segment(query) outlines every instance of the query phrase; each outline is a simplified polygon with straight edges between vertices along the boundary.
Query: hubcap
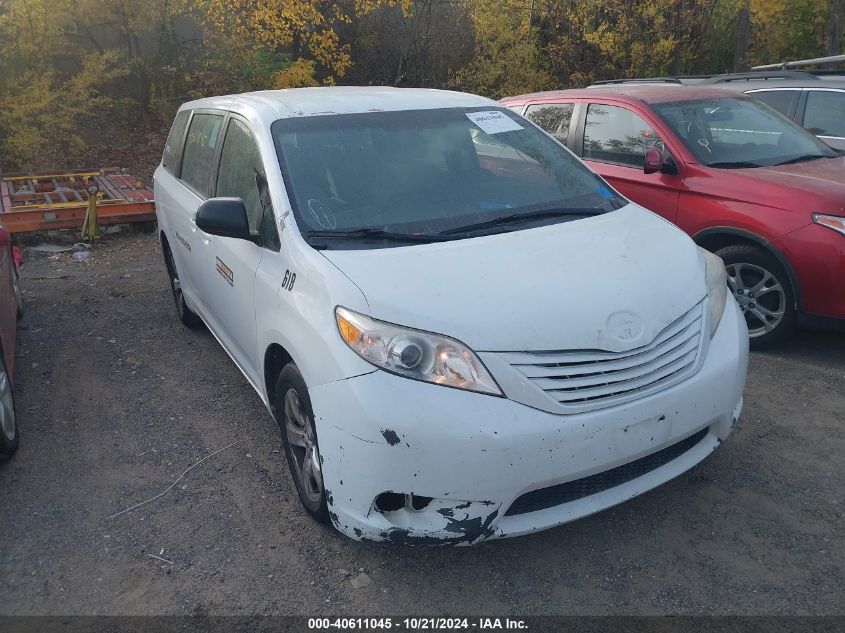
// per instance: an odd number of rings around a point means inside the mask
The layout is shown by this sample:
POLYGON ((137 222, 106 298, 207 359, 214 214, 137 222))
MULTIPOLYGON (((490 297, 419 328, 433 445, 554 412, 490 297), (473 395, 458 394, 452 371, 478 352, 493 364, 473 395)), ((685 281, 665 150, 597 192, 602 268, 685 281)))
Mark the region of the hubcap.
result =
POLYGON ((11 390, 11 383, 4 367, 0 364, 0 428, 9 441, 13 441, 16 434, 16 422, 11 390))
POLYGON ((291 454, 294 461, 294 470, 299 481, 299 487, 312 509, 316 510, 321 503, 323 492, 323 485, 320 460, 313 420, 305 411, 296 390, 292 388, 286 392, 284 405, 285 431, 291 454))
POLYGON ((787 308, 787 296, 782 284, 772 273, 757 265, 746 263, 727 264, 728 284, 745 317, 751 338, 762 336, 776 329, 782 321, 787 308))

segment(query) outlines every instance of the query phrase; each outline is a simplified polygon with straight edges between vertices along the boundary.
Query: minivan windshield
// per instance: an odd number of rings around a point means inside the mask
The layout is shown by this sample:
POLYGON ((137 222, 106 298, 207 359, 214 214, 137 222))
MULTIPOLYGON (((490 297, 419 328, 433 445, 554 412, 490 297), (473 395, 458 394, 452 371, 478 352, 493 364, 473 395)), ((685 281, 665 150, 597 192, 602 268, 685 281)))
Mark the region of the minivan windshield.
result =
POLYGON ((837 152, 819 140, 815 136, 763 102, 748 98, 732 97, 715 98, 653 104, 653 108, 684 143, 698 161, 707 166, 718 168, 749 168, 789 164, 837 156, 837 152))
POLYGON ((316 248, 369 248, 448 240, 533 227, 543 223, 569 221, 611 211, 628 203, 554 140, 508 109, 490 106, 482 108, 453 108, 313 116, 277 120, 272 131, 290 200, 302 235, 316 248))

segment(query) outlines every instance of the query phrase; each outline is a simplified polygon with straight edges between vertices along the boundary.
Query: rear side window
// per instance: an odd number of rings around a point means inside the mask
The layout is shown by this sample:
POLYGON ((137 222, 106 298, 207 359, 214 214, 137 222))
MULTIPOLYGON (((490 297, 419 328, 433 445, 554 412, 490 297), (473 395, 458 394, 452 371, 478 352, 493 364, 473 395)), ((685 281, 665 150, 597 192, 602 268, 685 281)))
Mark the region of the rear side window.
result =
POLYGON ((845 138, 845 91, 826 91, 812 90, 808 92, 804 121, 804 126, 816 135, 845 138))
POLYGON ((174 122, 168 135, 162 159, 162 164, 169 173, 177 176, 179 163, 181 158, 185 128, 191 112, 187 110, 177 113, 174 122))
POLYGON ((786 115, 788 115, 796 98, 799 94, 799 90, 769 90, 765 91, 757 91, 749 93, 750 96, 761 100, 786 115))
POLYGON ((571 121, 574 109, 574 104, 554 104, 532 105, 526 110, 525 117, 552 135, 563 144, 567 143, 571 121))
POLYGON ((181 175, 183 181, 203 196, 207 196, 211 167, 216 146, 223 120, 223 115, 201 113, 193 115, 185 144, 181 175))
POLYGON ((594 103, 589 105, 586 118, 583 152, 583 158, 588 159, 642 168, 646 151, 651 146, 663 147, 661 141, 657 134, 642 118, 630 111, 620 107, 594 103))

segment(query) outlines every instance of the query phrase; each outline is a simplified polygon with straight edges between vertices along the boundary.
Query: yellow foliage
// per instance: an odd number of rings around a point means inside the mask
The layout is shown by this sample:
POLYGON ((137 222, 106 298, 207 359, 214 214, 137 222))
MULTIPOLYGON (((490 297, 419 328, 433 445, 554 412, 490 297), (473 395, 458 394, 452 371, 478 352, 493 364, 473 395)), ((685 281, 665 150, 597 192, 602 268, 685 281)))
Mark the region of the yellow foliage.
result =
MULTIPOLYGON (((348 4, 321 0, 195 0, 201 7, 209 28, 224 35, 235 54, 245 54, 247 49, 258 47, 274 50, 289 47, 297 44, 332 75, 342 78, 352 63, 349 45, 342 43, 335 29, 338 25, 351 23, 354 17, 382 5, 401 5, 404 9, 412 0, 356 0, 351 11, 347 11, 348 4)), ((301 73, 302 68, 292 72, 301 73)))
POLYGON ((52 70, 40 73, 28 72, 0 94, 0 109, 3 113, 0 123, 0 152, 7 163, 21 167, 53 168, 71 166, 87 147, 79 131, 87 121, 106 117, 113 101, 99 93, 99 86, 122 74, 115 68, 116 54, 112 51, 101 54, 90 54, 84 58, 81 71, 65 81, 59 81, 52 70))
POLYGON ((315 69, 316 63, 312 60, 307 60, 300 58, 295 61, 287 68, 276 73, 273 78, 273 87, 278 89, 289 88, 318 86, 319 84, 315 76, 315 69))
POLYGON ((452 79, 452 85, 468 91, 490 96, 494 98, 552 88, 554 80, 540 68, 539 51, 533 40, 529 37, 528 13, 524 11, 524 3, 510 0, 474 0, 469 8, 476 36, 475 58, 466 66, 455 73, 452 79))

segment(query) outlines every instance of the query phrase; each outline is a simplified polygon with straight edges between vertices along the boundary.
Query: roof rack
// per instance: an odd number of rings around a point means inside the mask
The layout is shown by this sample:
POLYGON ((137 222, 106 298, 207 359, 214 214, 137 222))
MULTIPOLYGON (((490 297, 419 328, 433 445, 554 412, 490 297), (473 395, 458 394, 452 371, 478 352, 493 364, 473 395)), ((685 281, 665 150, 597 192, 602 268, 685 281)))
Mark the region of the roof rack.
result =
POLYGON ((798 67, 832 63, 841 63, 845 62, 845 54, 818 58, 790 61, 785 61, 778 64, 771 64, 752 67, 751 71, 783 70, 798 67))
POLYGON ((814 73, 804 71, 786 70, 778 71, 761 71, 742 73, 734 73, 712 76, 703 83, 711 84, 732 82, 737 81, 765 80, 769 79, 774 80, 815 80, 819 77, 814 73))
POLYGON ((595 86, 602 85, 610 85, 630 83, 664 83, 681 84, 683 83, 679 77, 653 77, 651 78, 623 79, 617 79, 596 81, 591 84, 595 86))

